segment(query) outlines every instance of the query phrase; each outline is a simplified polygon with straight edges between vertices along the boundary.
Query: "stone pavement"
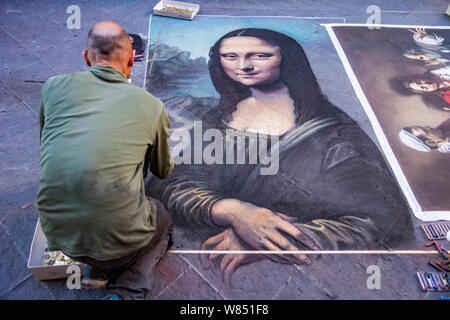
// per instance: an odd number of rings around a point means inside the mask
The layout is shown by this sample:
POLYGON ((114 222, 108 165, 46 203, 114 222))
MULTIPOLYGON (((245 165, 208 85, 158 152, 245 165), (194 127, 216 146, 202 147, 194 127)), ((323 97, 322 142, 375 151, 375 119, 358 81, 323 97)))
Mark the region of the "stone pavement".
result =
MULTIPOLYGON (((80 51, 85 47, 87 32, 98 21, 111 20, 120 24, 130 33, 147 33, 151 9, 159 1, 120 1, 116 0, 94 1, 83 0, 71 1, 42 0, 38 1, 12 1, 1 0, 0 5, 0 227, 0 299, 96 299, 104 295, 104 291, 68 290, 63 280, 47 281, 37 281, 27 268, 28 255, 38 215, 35 199, 39 181, 39 130, 38 115, 40 91, 44 82, 53 75, 72 72, 86 69, 80 51), (81 29, 70 30, 66 27, 67 7, 74 4, 81 8, 81 29)), ((344 271, 342 259, 325 258, 316 265, 329 276, 319 279, 302 268, 278 267, 275 276, 272 262, 262 261, 260 266, 261 274, 257 277, 251 277, 251 269, 243 270, 234 282, 238 286, 231 292, 222 283, 218 275, 201 267, 197 259, 184 255, 170 254, 158 264, 154 279, 154 290, 148 298, 157 299, 358 299, 435 299, 437 294, 422 294, 414 280, 414 272, 425 267, 429 257, 419 256, 380 256, 350 257, 344 262, 362 266, 359 273, 342 277, 344 271), (363 285, 367 277, 366 266, 372 264, 386 265, 385 286, 380 292, 368 293, 361 289, 348 290, 346 281, 350 278, 359 279, 363 285)), ((402 0, 396 1, 381 0, 345 1, 307 0, 258 1, 254 0, 203 0, 194 2, 201 4, 201 14, 266 16, 281 15, 304 17, 338 17, 348 23, 366 23, 368 16, 366 10, 369 5, 375 4, 381 7, 381 24, 448 25, 450 18, 443 15, 448 5, 447 1, 402 0)), ((137 62, 132 72, 133 83, 143 87, 145 73, 145 62, 137 62)), ((360 123, 369 123, 364 113, 357 110, 351 115, 360 123)), ((417 249, 425 241, 421 233, 417 231, 417 249)), ((333 92, 342 92, 340 83, 331 84, 333 92)), ((356 99, 351 89, 348 99, 356 99)))

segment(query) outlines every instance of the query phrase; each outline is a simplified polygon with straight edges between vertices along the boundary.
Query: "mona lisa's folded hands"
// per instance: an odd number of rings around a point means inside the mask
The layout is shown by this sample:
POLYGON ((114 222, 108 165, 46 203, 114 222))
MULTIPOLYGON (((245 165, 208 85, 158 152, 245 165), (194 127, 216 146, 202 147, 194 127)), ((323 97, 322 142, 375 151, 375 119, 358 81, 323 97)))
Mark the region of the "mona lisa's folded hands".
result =
MULTIPOLYGON (((208 254, 208 262, 211 269, 216 270, 219 268, 222 274, 222 281, 231 288, 231 277, 235 270, 242 266, 255 262, 264 258, 263 255, 248 253, 241 253, 237 251, 244 251, 251 250, 233 231, 230 227, 219 234, 209 238, 201 244, 201 250, 210 250, 219 251, 208 254), (231 251, 228 253, 223 251, 231 251)), ((204 261, 201 254, 200 261, 205 269, 206 268, 204 261)))
POLYGON ((411 32, 415 34, 417 34, 417 36, 421 39, 427 35, 427 33, 425 29, 426 28, 417 28, 415 29, 407 29, 411 32))
MULTIPOLYGON (((213 221, 219 225, 226 226, 231 226, 236 235, 247 245, 253 249, 258 250, 285 251, 298 251, 299 249, 291 243, 285 235, 289 235, 295 239, 305 247, 311 250, 319 250, 319 247, 298 228, 292 222, 292 218, 274 212, 268 209, 260 207, 234 199, 225 199, 216 203, 211 210, 211 214, 213 221)), ((286 263, 305 264, 309 265, 313 262, 309 257, 303 254, 285 254, 281 252, 277 255, 276 260, 281 260, 286 263)), ((273 258, 271 254, 267 258, 273 258)))

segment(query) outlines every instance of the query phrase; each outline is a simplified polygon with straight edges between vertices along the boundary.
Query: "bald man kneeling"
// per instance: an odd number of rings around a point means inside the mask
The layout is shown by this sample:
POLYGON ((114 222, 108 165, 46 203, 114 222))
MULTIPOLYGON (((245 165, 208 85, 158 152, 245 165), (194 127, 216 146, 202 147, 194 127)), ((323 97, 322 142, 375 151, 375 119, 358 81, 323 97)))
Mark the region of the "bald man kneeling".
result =
POLYGON ((143 299, 150 289, 149 276, 156 262, 165 254, 170 242, 172 223, 168 213, 160 202, 145 196, 144 179, 149 168, 154 175, 162 179, 170 176, 175 165, 170 155, 168 141, 170 125, 163 103, 144 90, 128 82, 133 64, 134 54, 129 37, 123 28, 113 22, 105 21, 95 25, 88 34, 88 49, 83 51, 83 56, 90 69, 86 71, 52 77, 45 84, 41 92, 40 121, 41 148, 40 155, 41 174, 37 200, 41 226, 47 238, 48 249, 52 251, 59 250, 76 260, 87 264, 82 281, 82 287, 96 289, 103 288, 109 283, 110 292, 105 299, 143 299))

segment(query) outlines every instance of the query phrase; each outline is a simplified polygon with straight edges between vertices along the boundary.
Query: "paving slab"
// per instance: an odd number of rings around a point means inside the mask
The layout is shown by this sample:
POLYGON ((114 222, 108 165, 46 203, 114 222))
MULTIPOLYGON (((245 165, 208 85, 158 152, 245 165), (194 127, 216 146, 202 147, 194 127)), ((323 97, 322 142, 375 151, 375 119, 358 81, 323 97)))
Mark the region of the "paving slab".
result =
POLYGON ((0 247, 0 256, 2 260, 0 264, 0 272, 2 276, 2 281, 0 281, 0 297, 13 289, 23 281, 30 277, 31 273, 27 270, 27 260, 25 256, 11 238, 8 233, 2 225, 0 225, 0 243, 2 244, 0 247))
POLYGON ((39 180, 39 124, 38 117, 14 96, 14 94, 2 83, 0 83, 0 92, 2 97, 2 101, 0 105, 0 121, 2 125, 0 132, 0 172, 2 176, 0 180, 0 189, 1 193, 21 193, 39 180))
POLYGON ((0 222, 12 240, 17 246, 20 251, 28 258, 30 253, 30 249, 39 214, 34 198, 30 202, 12 209, 8 210, 0 215, 0 222))
POLYGON ((172 282, 153 299, 160 300, 222 300, 223 298, 215 289, 206 283, 194 269, 187 267, 183 273, 172 282))
POLYGON ((73 35, 63 26, 58 25, 52 22, 45 17, 45 12, 42 7, 38 7, 36 2, 32 2, 29 4, 16 5, 14 9, 6 10, 7 14, 2 14, 3 18, 0 22, 0 26, 12 37, 31 52, 38 52, 52 46, 56 46, 72 39, 73 35))
POLYGON ((0 300, 55 300, 53 293, 49 290, 45 283, 38 280, 32 276, 31 276, 19 284, 13 289, 1 296, 0 295, 0 300))
POLYGON ((166 288, 170 286, 187 272, 186 270, 190 268, 178 255, 174 254, 168 254, 156 264, 154 272, 152 273, 151 280, 152 290, 145 299, 153 300, 158 298, 164 294, 166 288))
POLYGON ((41 90, 44 84, 49 78, 58 74, 53 70, 42 62, 37 63, 17 71, 12 72, 6 76, 2 77, 2 80, 15 95, 20 97, 21 101, 28 107, 33 110, 35 114, 39 114, 40 100, 40 96, 41 90))
POLYGON ((89 70, 82 56, 82 50, 87 48, 87 33, 86 36, 78 36, 60 46, 48 48, 36 54, 37 57, 57 74, 67 74, 75 72, 89 70))
POLYGON ((0 24, 0 40, 2 44, 0 75, 0 79, 9 74, 18 70, 22 68, 39 62, 39 59, 31 53, 2 28, 0 24))

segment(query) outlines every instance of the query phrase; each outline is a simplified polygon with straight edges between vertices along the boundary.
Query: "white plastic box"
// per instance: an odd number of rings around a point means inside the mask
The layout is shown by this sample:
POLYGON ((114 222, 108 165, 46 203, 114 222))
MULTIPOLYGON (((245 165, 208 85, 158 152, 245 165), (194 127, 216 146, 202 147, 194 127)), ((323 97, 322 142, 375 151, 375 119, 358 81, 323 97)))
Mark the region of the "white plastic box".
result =
POLYGON ((164 0, 161 0, 153 9, 153 14, 158 15, 177 18, 189 20, 192 20, 199 11, 200 7, 198 4, 184 2, 164 0), (163 10, 164 7, 174 7, 182 9, 186 9, 193 10, 193 12, 189 14, 185 13, 176 12, 168 11, 163 10))
MULTIPOLYGON (((67 273, 67 269, 70 265, 43 266, 43 262, 45 253, 45 248, 47 248, 47 241, 45 236, 41 228, 39 220, 38 219, 30 250, 30 253, 27 266, 33 275, 39 280, 63 279, 69 277, 72 273, 67 273)), ((84 264, 76 264, 80 267, 81 275, 85 266, 84 264)))

